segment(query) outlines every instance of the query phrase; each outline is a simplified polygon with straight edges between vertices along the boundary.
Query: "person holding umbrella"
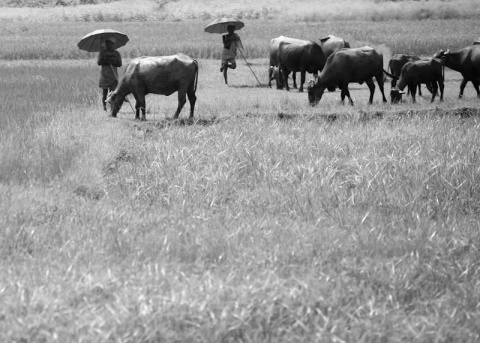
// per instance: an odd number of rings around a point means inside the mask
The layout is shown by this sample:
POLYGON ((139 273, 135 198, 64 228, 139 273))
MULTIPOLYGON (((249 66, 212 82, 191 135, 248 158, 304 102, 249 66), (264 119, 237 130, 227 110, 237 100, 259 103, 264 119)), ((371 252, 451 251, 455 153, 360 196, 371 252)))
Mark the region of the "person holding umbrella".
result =
POLYGON ((102 98, 102 102, 104 110, 107 111, 106 103, 106 99, 109 91, 114 91, 118 83, 118 75, 117 68, 122 67, 122 61, 120 53, 114 49, 114 38, 109 38, 104 41, 105 50, 104 48, 98 55, 97 63, 101 68, 99 83, 99 87, 103 89, 102 98))
POLYGON ((222 36, 223 45, 222 58, 220 72, 223 72, 225 82, 228 86, 227 76, 227 72, 228 68, 232 69, 236 69, 236 62, 237 48, 244 49, 241 41, 239 35, 235 33, 235 25, 227 25, 227 34, 222 36))
POLYGON ((117 68, 123 65, 120 54, 115 50, 125 45, 129 40, 127 35, 118 31, 110 29, 100 29, 89 33, 80 40, 77 45, 79 49, 89 52, 99 52, 97 62, 101 67, 101 73, 99 83, 99 87, 103 89, 102 101, 104 110, 106 110, 106 98, 108 94, 108 90, 114 90, 118 82, 118 77, 117 68))
POLYGON ((245 26, 243 22, 234 17, 223 17, 215 20, 205 27, 204 31, 208 33, 219 34, 228 33, 222 36, 223 46, 221 67, 220 70, 224 76, 225 82, 228 86, 227 73, 228 68, 232 69, 236 69, 236 60, 237 48, 238 48, 242 57, 245 61, 257 80, 258 84, 261 86, 260 82, 247 61, 243 55, 242 50, 244 49, 239 36, 234 32, 237 31, 245 26))

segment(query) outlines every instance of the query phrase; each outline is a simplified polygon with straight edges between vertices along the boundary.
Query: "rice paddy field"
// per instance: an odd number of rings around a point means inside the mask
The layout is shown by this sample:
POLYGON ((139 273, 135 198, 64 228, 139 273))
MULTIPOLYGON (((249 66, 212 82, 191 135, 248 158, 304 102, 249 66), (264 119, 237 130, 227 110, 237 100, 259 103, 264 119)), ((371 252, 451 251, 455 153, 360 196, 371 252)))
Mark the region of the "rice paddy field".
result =
MULTIPOLYGON (((0 278, 0 342, 480 342, 480 160, 480 101, 469 83, 461 100, 458 96, 461 74, 445 68, 445 100, 430 102, 430 93, 423 87, 424 96, 395 105, 383 102, 377 85, 373 105, 368 105, 368 86, 350 84, 354 106, 340 104, 340 91, 326 93, 317 107, 309 107, 306 93, 267 88, 269 39, 282 35, 314 40, 332 33, 345 38, 354 47, 370 45, 384 54, 385 67, 394 53, 409 53, 426 57, 441 49, 458 50, 480 38, 480 5, 475 1, 309 1, 295 2, 264 0, 223 5, 217 1, 64 1, 65 6, 56 5, 56 1, 0 1, 0 278), (200 68, 194 123, 185 120, 190 107, 187 101, 178 121, 171 120, 177 105, 177 96, 147 95, 147 122, 137 122, 127 103, 115 120, 102 110, 95 54, 79 51, 75 44, 87 33, 101 28, 112 28, 128 34, 131 41, 119 50, 125 64, 135 56, 185 53, 198 60, 200 68), (221 36, 204 33, 203 28, 217 16, 230 13, 242 18, 246 25, 239 33, 245 46, 244 58, 238 57, 236 70, 230 70, 228 87, 219 71, 221 36)), ((384 84, 387 98, 391 84, 384 84)))

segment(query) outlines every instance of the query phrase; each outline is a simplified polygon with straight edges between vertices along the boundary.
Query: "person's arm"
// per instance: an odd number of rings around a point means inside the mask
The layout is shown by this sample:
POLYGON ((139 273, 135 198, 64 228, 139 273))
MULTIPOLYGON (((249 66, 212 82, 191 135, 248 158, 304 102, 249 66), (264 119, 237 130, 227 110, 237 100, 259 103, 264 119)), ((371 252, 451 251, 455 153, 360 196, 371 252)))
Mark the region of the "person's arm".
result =
POLYGON ((113 64, 117 67, 121 67, 122 65, 122 61, 120 53, 117 50, 116 56, 117 54, 117 60, 115 64, 113 64))
POLYGON ((239 39, 239 36, 237 34, 233 34, 232 36, 225 35, 223 36, 223 40, 225 43, 230 42, 231 42, 235 41, 239 39))
POLYGON ((104 65, 104 60, 103 62, 104 57, 103 56, 103 52, 101 52, 98 54, 97 63, 97 64, 101 66, 102 65, 104 65))

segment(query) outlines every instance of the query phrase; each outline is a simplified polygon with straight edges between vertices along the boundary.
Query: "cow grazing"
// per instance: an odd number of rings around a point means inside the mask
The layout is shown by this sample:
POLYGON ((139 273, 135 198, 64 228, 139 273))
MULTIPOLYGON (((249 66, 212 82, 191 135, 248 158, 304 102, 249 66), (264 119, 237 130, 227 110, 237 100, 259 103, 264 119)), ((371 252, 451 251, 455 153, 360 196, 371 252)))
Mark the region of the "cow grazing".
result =
POLYGON ((443 101, 444 81, 443 65, 440 60, 433 58, 428 60, 420 60, 407 62, 402 68, 397 86, 397 87, 391 90, 391 99, 392 103, 400 101, 404 88, 408 86, 414 103, 416 101, 415 97, 416 89, 422 84, 430 84, 432 89, 432 95, 431 102, 433 102, 440 87, 440 101, 443 101))
MULTIPOLYGON (((391 57, 391 58, 389 62, 388 69, 389 72, 394 76, 398 78, 400 77, 401 72, 402 68, 407 62, 420 60, 420 57, 413 55, 400 54, 396 54, 391 57)), ((397 79, 393 78, 391 82, 391 87, 395 89, 396 85, 397 79)), ((419 83, 418 88, 418 92, 420 96, 422 96, 421 87, 419 83)))
POLYGON ((317 104, 321 99, 325 89, 332 84, 336 84, 341 90, 342 103, 347 95, 352 106, 353 104, 348 88, 348 83, 355 82, 361 84, 365 82, 368 86, 370 90, 370 94, 369 103, 372 103, 375 87, 372 77, 375 77, 379 86, 383 98, 383 102, 387 102, 384 92, 384 73, 391 77, 393 76, 383 69, 383 55, 370 46, 365 46, 360 48, 344 49, 339 50, 331 55, 327 61, 325 67, 317 78, 309 82, 308 91, 308 95, 309 101, 312 106, 317 104))
POLYGON ((182 53, 170 56, 146 57, 139 57, 134 59, 127 65, 124 73, 116 88, 109 96, 107 100, 111 105, 111 116, 116 117, 127 95, 132 93, 136 100, 136 119, 140 119, 140 110, 142 114, 141 120, 145 120, 145 96, 150 93, 168 96, 178 91, 178 106, 173 119, 177 119, 186 101, 187 95, 190 103, 190 114, 189 118, 193 118, 196 99, 196 91, 198 79, 198 65, 197 61, 182 53))
POLYGON ((328 35, 328 36, 321 38, 319 38, 320 44, 320 45, 325 56, 327 58, 333 53, 340 49, 345 48, 350 48, 350 44, 342 38, 332 35, 328 35))
MULTIPOLYGON (((271 87, 271 81, 276 79, 277 89, 283 89, 284 85, 283 80, 283 76, 280 74, 278 66, 278 49, 281 42, 301 44, 305 41, 289 37, 279 36, 279 37, 271 39, 270 44, 270 51, 269 74, 269 79, 268 86, 271 87)), ((294 71, 292 74, 293 83, 293 87, 297 89, 296 78, 296 74, 294 71)))
POLYGON ((326 59, 319 44, 311 41, 291 42, 281 41, 279 44, 277 56, 280 72, 283 78, 286 90, 289 91, 288 80, 288 76, 289 72, 301 72, 301 79, 299 91, 303 93, 303 85, 305 82, 305 74, 308 73, 316 74, 324 68, 326 61, 326 59))
POLYGON ((466 84, 471 81, 477 93, 477 97, 480 98, 480 91, 479 87, 480 81, 480 44, 475 44, 455 52, 440 50, 434 54, 433 58, 440 58, 445 66, 461 73, 463 77, 460 86, 460 92, 458 97, 462 98, 466 84))

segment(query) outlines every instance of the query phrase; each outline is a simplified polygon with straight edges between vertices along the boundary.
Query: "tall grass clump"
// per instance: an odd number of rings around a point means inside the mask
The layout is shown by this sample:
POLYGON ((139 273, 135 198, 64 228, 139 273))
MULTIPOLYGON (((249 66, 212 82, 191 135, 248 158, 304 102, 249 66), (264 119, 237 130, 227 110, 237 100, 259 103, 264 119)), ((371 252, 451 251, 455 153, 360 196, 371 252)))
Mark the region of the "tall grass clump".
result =
POLYGON ((64 172, 71 166, 76 155, 82 151, 82 146, 72 142, 68 143, 68 135, 73 135, 74 127, 58 129, 60 117, 71 115, 71 111, 81 106, 88 106, 97 103, 98 94, 95 90, 96 80, 84 76, 92 73, 92 68, 85 66, 80 66, 76 68, 59 64, 51 64, 27 62, 13 62, 5 64, 1 67, 3 76, 1 81, 9 92, 1 93, 1 111, 4 115, 0 116, 0 134, 2 143, 1 154, 0 179, 4 182, 22 182, 33 181, 48 182, 64 172))

